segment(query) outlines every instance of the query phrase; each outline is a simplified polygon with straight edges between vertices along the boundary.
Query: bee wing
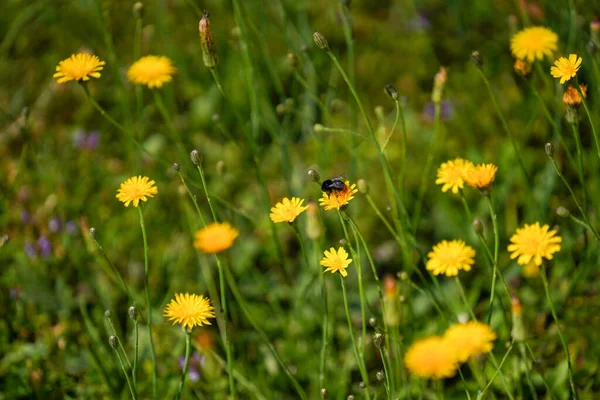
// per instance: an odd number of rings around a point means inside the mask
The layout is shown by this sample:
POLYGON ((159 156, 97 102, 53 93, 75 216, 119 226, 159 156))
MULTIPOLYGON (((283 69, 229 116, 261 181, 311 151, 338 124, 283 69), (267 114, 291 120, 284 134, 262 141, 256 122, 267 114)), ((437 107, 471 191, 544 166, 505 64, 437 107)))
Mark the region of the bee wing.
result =
POLYGON ((346 174, 344 174, 346 173, 342 174, 333 178, 330 179, 333 181, 342 181, 346 178, 346 174))

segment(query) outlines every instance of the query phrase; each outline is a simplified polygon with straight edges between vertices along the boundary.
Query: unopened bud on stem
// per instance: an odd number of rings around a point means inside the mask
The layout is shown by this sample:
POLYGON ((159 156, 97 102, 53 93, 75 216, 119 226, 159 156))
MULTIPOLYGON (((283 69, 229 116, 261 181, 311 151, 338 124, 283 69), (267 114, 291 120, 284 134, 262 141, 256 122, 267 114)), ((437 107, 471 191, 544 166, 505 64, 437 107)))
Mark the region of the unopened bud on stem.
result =
POLYGON ((315 43, 320 49, 327 50, 329 49, 328 42, 326 38, 319 32, 314 32, 313 35, 313 39, 315 43))
POLYGON ((215 45, 214 44, 211 31, 208 11, 204 11, 203 17, 199 23, 199 29, 201 44, 204 65, 209 68, 214 68, 218 62, 218 58, 215 45))
POLYGON ((190 152, 190 158, 194 165, 199 166, 202 162, 202 157, 200 153, 197 149, 195 149, 190 152))

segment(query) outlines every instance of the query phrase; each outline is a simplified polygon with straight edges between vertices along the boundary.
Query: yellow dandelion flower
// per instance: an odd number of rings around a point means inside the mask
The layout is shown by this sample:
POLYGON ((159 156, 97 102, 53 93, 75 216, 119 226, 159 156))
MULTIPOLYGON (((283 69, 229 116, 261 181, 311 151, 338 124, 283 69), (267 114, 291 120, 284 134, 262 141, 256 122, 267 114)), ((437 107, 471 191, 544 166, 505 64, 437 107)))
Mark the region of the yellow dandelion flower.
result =
POLYGON ((448 345, 453 347, 455 351, 458 362, 464 362, 473 356, 490 352, 493 348, 493 342, 498 337, 489 325, 475 321, 471 321, 464 324, 459 323, 454 325, 449 328, 444 335, 444 339, 448 342, 448 345))
POLYGON ((531 64, 525 61, 517 59, 514 64, 513 67, 515 71, 516 72, 522 76, 527 76, 531 70, 531 64))
POLYGON ((437 172, 437 178, 435 182, 437 184, 442 184, 442 191, 445 192, 451 189, 454 194, 457 194, 459 189, 464 188, 465 178, 473 167, 473 163, 467 160, 456 158, 456 159, 447 161, 441 165, 437 172))
POLYGON ((520 265, 527 265, 532 263, 536 266, 541 266, 544 257, 550 261, 553 257, 553 253, 560 251, 562 239, 560 236, 556 236, 556 230, 550 230, 548 225, 540 226, 539 222, 531 225, 525 224, 523 228, 518 228, 516 232, 510 239, 511 243, 508 247, 508 251, 511 252, 510 258, 514 259, 518 257, 517 262, 520 265))
POLYGON ((192 329, 196 326, 211 325, 207 318, 215 318, 214 308, 212 306, 209 299, 201 295, 176 293, 173 300, 163 308, 163 316, 169 321, 173 321, 174 326, 177 322, 184 328, 192 329))
POLYGON ((537 59, 542 60, 546 54, 546 56, 551 56, 553 52, 557 50, 558 35, 549 29, 544 27, 537 26, 523 29, 514 35, 511 39, 511 51, 514 56, 521 60, 526 60, 531 63, 537 59))
POLYGON ((580 68, 583 59, 575 54, 570 54, 568 58, 561 57, 553 63, 555 64, 551 68, 551 75, 555 78, 560 78, 560 83, 562 84, 567 81, 576 76, 577 72, 580 68))
POLYGON ((195 233, 194 247, 195 247, 206 253, 217 253, 229 249, 239 234, 239 231, 225 221, 224 223, 213 223, 200 230, 195 233))
POLYGON ((434 275, 444 274, 447 276, 456 276, 460 270, 470 271, 473 264, 474 264, 475 250, 469 246, 462 240, 458 240, 448 241, 444 240, 433 247, 433 251, 427 254, 429 259, 426 264, 426 269, 432 271, 434 275))
POLYGON ((480 189, 484 189, 490 186, 494 180, 496 173, 498 169, 496 165, 492 164, 479 164, 468 171, 468 173, 465 178, 466 183, 470 186, 476 188, 480 189))
POLYGON ((142 84, 147 86, 150 88, 160 88, 163 84, 172 80, 172 76, 176 71, 170 59, 164 56, 156 56, 150 55, 141 58, 129 67, 127 74, 129 81, 135 84, 142 84))
POLYGON ((346 269, 353 260, 348 258, 348 254, 342 246, 336 251, 333 247, 329 250, 325 250, 323 259, 319 263, 327 269, 323 272, 329 272, 333 273, 338 272, 345 278, 348 274, 346 269))
POLYGON ((294 197, 291 199, 285 198, 280 202, 271 208, 271 212, 270 216, 271 220, 275 223, 286 222, 293 222, 300 214, 308 209, 308 205, 306 206, 302 206, 304 199, 294 197))
POLYGON ((344 206, 348 204, 350 200, 354 199, 354 194, 358 192, 358 189, 356 189, 356 184, 351 184, 346 180, 344 189, 340 191, 333 191, 329 194, 324 192, 323 191, 322 196, 319 200, 320 205, 324 207, 326 211, 327 210, 336 209, 340 209, 344 206))
MULTIPOLYGON (((578 90, 571 85, 565 90, 563 96, 563 103, 567 106, 576 106, 581 104, 582 100, 581 96, 578 90)), ((584 98, 587 98, 587 86, 581 84, 580 88, 584 98)))
POLYGON ((437 336, 433 336, 418 341, 412 344, 408 349, 405 355, 404 362, 405 366, 412 374, 422 378, 449 378, 455 376, 458 365, 456 355, 453 346, 451 346, 441 337, 437 336))
POLYGON ((56 69, 56 73, 52 76, 57 79, 58 84, 73 80, 81 80, 85 81, 89 80, 89 77, 99 78, 101 75, 99 71, 103 70, 104 61, 100 61, 97 56, 86 53, 78 53, 60 62, 56 69))
POLYGON ((119 201, 123 202, 127 208, 132 201, 134 207, 138 207, 140 200, 146 202, 148 197, 152 197, 159 192, 156 186, 154 186, 155 180, 149 181, 149 177, 135 176, 123 182, 118 190, 116 197, 119 201))

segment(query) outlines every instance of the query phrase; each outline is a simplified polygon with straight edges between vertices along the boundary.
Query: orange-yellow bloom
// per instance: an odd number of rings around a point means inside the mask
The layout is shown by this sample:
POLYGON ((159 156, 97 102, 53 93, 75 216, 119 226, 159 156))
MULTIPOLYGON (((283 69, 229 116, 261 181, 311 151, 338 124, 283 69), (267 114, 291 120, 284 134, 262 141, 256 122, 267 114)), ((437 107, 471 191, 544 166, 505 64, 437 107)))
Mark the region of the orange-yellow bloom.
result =
POLYGON ((456 159, 447 161, 441 165, 437 172, 437 178, 435 182, 437 184, 442 184, 442 191, 445 192, 451 189, 454 194, 457 194, 459 190, 464 188, 465 180, 473 166, 472 162, 457 157, 456 159))
POLYGON ((194 247, 195 247, 206 253, 217 253, 229 249, 239 234, 239 231, 225 221, 224 223, 213 223, 196 232, 195 236, 194 247))
POLYGON ((358 189, 356 189, 356 184, 351 184, 348 180, 345 183, 344 189, 340 191, 334 191, 329 194, 322 191, 322 196, 319 200, 320 205, 326 209, 324 210, 338 209, 338 210, 345 206, 354 198, 354 194, 358 192, 358 189))
POLYGON ((550 261, 553 257, 553 253, 560 251, 562 239, 560 236, 556 236, 557 232, 550 229, 548 225, 540 226, 539 222, 531 225, 525 224, 523 228, 518 228, 516 232, 510 239, 511 244, 508 247, 508 251, 511 252, 510 258, 513 259, 517 258, 518 265, 527 265, 532 263, 536 266, 541 266, 544 258, 550 261))
POLYGON ((56 73, 52 76, 57 79, 57 83, 63 83, 72 80, 81 80, 85 81, 89 80, 89 77, 99 78, 101 75, 99 71, 103 70, 104 61, 100 61, 97 56, 86 53, 71 54, 71 57, 60 62, 56 69, 56 73))
POLYGON ((469 246, 462 240, 458 240, 448 241, 444 240, 433 247, 433 251, 427 254, 429 259, 426 264, 426 269, 432 271, 434 275, 444 274, 447 276, 456 276, 460 270, 470 271, 473 264, 474 264, 475 250, 469 246))
POLYGON ((471 321, 464 324, 459 323, 454 325, 449 328, 444 335, 444 339, 447 341, 448 345, 453 347, 459 362, 465 362, 471 357, 490 352, 493 348, 493 343, 497 336, 490 326, 476 321, 471 321))
POLYGON ((320 261, 320 265, 326 267, 325 272, 329 272, 333 273, 338 272, 345 278, 348 274, 346 269, 353 260, 348 258, 348 254, 345 249, 341 246, 336 252, 335 248, 331 247, 330 250, 325 250, 323 259, 320 261))
POLYGON ((576 76, 577 72, 580 68, 583 59, 575 54, 570 54, 568 58, 561 57, 553 63, 555 64, 551 68, 551 72, 552 76, 556 78, 560 78, 560 83, 562 84, 567 81, 576 76))
POLYGON ((285 198, 280 202, 271 208, 271 212, 270 216, 271 220, 275 223, 286 222, 292 222, 303 212, 307 210, 309 206, 302 206, 304 199, 294 197, 291 199, 285 198))
POLYGON ((405 356, 404 361, 405 366, 412 374, 422 378, 449 378, 455 376, 458 365, 455 349, 446 342, 442 337, 436 336, 432 336, 413 343, 408 349, 405 356))
POLYGON ((146 202, 148 197, 152 197, 159 192, 156 186, 154 186, 155 180, 149 181, 149 177, 135 176, 123 182, 118 190, 116 197, 119 201, 123 202, 126 207, 132 202, 134 207, 138 207, 140 200, 146 202))
POLYGON ((169 321, 173 321, 173 325, 177 323, 184 328, 191 329, 196 326, 211 325, 207 318, 215 318, 214 309, 210 303, 210 300, 202 295, 176 293, 174 299, 163 308, 163 316, 169 321))

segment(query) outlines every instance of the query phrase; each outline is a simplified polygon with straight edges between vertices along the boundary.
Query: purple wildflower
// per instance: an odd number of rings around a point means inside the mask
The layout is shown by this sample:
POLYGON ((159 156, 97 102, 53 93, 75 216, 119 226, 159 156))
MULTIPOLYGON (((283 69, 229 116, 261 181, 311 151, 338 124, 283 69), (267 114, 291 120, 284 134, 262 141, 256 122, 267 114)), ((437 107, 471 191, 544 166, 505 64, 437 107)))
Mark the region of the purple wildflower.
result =
POLYGON ((46 258, 50 256, 52 252, 52 245, 50 241, 46 236, 43 235, 38 238, 38 246, 40 250, 40 253, 43 258, 46 258))

